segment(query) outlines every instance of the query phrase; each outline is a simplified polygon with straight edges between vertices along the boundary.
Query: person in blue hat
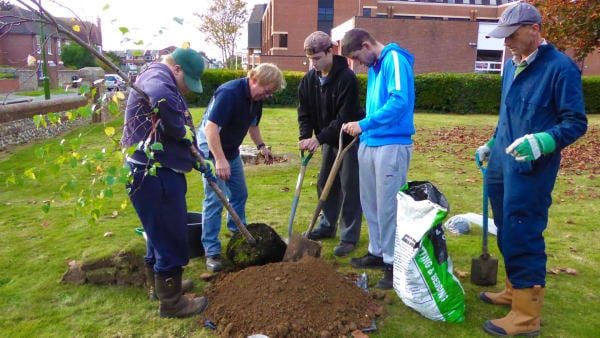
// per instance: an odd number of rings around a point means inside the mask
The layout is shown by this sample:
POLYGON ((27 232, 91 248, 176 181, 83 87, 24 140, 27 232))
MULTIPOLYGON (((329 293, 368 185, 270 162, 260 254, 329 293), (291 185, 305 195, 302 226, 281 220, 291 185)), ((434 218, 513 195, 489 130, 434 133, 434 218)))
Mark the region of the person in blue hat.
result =
POLYGON ((560 165, 561 150, 574 142, 586 132, 587 127, 580 71, 572 60, 546 41, 541 35, 542 23, 541 15, 535 7, 526 3, 519 3, 505 10, 499 21, 498 25, 487 37, 503 39, 505 45, 514 56, 505 63, 502 81, 502 99, 498 123, 494 135, 488 142, 477 149, 477 156, 482 160, 489 160, 485 183, 494 215, 494 221, 498 229, 497 238, 498 245, 504 259, 506 271, 506 286, 501 292, 482 292, 479 296, 485 303, 510 306, 511 310, 506 317, 485 321, 484 330, 495 336, 538 335, 540 328, 540 318, 546 283, 546 254, 543 234, 548 222, 548 211, 551 204, 551 195, 560 165))
MULTIPOLYGON (((211 98, 198 131, 198 146, 205 158, 212 163, 215 169, 216 183, 226 196, 243 223, 246 223, 245 210, 248 193, 239 148, 247 133, 269 165, 274 161, 270 150, 264 143, 259 125, 262 117, 262 105, 264 100, 285 87, 286 83, 282 72, 276 65, 269 63, 262 63, 249 71, 246 77, 229 81, 219 86, 211 98)), ((202 241, 206 254, 206 268, 213 273, 222 270, 221 243, 218 238, 221 227, 223 204, 209 184, 206 177, 203 179, 204 187, 202 241)), ((232 232, 239 231, 230 215, 227 219, 227 227, 232 232)))
POLYGON ((195 145, 192 120, 183 94, 190 92, 202 93, 202 87, 200 79, 204 69, 204 59, 199 53, 191 49, 178 48, 172 54, 165 56, 162 62, 152 63, 137 78, 136 85, 146 94, 147 98, 136 91, 131 91, 127 102, 122 145, 126 147, 137 146, 135 151, 125 160, 131 171, 132 180, 127 186, 127 192, 147 235, 147 252, 145 259, 150 297, 159 297, 159 313, 161 317, 185 317, 199 314, 207 307, 208 301, 203 297, 187 297, 182 294, 194 287, 190 281, 182 281, 183 267, 189 262, 187 238, 187 208, 185 195, 187 190, 185 174, 197 166, 196 161, 191 152, 190 147, 195 145), (151 144, 162 143, 162 148, 149 149, 151 144))

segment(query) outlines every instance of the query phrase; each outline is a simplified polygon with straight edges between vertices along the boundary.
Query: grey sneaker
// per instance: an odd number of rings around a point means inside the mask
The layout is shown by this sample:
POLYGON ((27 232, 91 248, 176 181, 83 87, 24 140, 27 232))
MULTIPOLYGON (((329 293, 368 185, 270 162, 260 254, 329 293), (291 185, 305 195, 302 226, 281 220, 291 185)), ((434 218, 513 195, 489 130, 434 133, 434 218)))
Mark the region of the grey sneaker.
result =
POLYGON ((341 241, 334 249, 334 255, 338 257, 343 257, 347 255, 355 249, 355 244, 341 241))
POLYGON ((208 256, 206 259, 206 267, 208 271, 213 272, 217 272, 221 271, 222 267, 222 264, 220 255, 215 255, 213 256, 208 256))

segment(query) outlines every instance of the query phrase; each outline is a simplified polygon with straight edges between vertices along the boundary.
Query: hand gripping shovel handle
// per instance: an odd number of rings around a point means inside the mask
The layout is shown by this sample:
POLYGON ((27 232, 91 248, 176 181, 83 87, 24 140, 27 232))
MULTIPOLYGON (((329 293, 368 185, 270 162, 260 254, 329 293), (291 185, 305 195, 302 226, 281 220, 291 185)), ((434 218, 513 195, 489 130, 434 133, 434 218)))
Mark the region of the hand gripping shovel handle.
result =
POLYGON ((482 174, 483 178, 483 208, 482 212, 483 220, 482 247, 482 255, 486 257, 489 256, 488 249, 488 199, 486 179, 487 168, 483 164, 479 157, 479 153, 476 153, 475 156, 476 163, 482 174))
POLYGON ((328 197, 329 193, 334 181, 337 174, 342 163, 343 158, 347 152, 358 140, 358 136, 355 136, 351 142, 343 149, 343 130, 340 130, 338 149, 338 152, 335 159, 331 169, 325 185, 321 193, 319 201, 308 229, 305 234, 306 237, 313 229, 324 203, 328 197))
MULTIPOLYGON (((226 196, 218 186, 214 177, 206 177, 209 184, 216 194, 229 213, 238 229, 241 233, 251 245, 256 244, 256 240, 250 233, 245 226, 237 213, 229 202, 226 196)), ((190 149, 195 159, 199 162, 201 166, 205 166, 205 160, 194 145, 190 145, 190 149)))
POLYGON ((299 201, 303 181, 309 160, 313 157, 313 152, 309 152, 305 157, 304 151, 301 151, 301 168, 298 177, 295 190, 294 199, 293 197, 291 212, 288 223, 288 238, 290 238, 292 234, 293 230, 293 222, 299 201))

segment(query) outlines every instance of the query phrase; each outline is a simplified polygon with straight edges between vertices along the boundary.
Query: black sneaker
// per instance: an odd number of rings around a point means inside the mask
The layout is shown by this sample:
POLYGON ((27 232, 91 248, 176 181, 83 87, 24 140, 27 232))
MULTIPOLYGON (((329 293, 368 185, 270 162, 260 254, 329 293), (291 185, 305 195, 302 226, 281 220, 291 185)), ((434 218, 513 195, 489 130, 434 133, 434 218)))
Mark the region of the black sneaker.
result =
POLYGON ((389 264, 385 264, 383 277, 378 282, 375 287, 379 289, 388 290, 393 288, 393 265, 389 264))
POLYGON ((308 232, 307 238, 311 240, 316 240, 328 238, 334 238, 335 236, 335 229, 331 228, 329 229, 321 227, 313 229, 309 234, 308 232))
POLYGON ((361 257, 351 259, 350 264, 355 268, 362 268, 381 269, 385 267, 382 257, 377 256, 370 254, 368 251, 367 254, 361 257))
POLYGON ((338 257, 343 257, 347 255, 355 249, 355 244, 353 243, 345 242, 341 241, 334 249, 334 255, 338 257))

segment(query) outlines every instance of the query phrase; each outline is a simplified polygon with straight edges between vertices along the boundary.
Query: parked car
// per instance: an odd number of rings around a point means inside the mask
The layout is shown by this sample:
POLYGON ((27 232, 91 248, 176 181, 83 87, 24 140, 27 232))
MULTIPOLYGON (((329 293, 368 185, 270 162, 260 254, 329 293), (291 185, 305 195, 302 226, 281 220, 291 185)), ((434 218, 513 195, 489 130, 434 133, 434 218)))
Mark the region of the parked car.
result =
POLYGON ((114 90, 119 91, 125 91, 126 89, 126 84, 124 80, 117 74, 107 74, 104 76, 105 80, 104 83, 107 90, 112 91, 114 90))

